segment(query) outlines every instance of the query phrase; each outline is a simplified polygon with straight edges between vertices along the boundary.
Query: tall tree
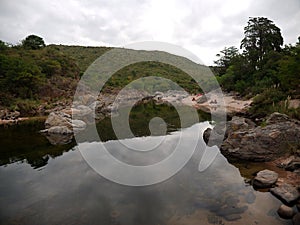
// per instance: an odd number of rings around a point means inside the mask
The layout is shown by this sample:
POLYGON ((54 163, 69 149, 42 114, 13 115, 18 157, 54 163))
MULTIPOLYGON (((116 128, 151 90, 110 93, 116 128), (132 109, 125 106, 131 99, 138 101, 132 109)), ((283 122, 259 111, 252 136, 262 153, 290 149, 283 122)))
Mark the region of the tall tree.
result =
POLYGON ((23 41, 22 39, 22 46, 26 49, 31 49, 36 50, 34 49, 39 49, 46 46, 44 42, 43 38, 40 37, 35 35, 31 35, 27 36, 23 41))
POLYGON ((219 67, 219 75, 221 75, 225 74, 226 71, 233 62, 234 58, 238 56, 239 54, 238 50, 236 47, 233 46, 229 47, 225 47, 219 54, 215 55, 220 58, 219 59, 213 62, 219 67))
POLYGON ((271 51, 280 51, 283 44, 283 40, 280 29, 270 20, 266 18, 262 17, 250 17, 247 25, 244 29, 245 36, 241 43, 241 48, 244 48, 249 59, 253 66, 260 68, 264 55, 271 51))

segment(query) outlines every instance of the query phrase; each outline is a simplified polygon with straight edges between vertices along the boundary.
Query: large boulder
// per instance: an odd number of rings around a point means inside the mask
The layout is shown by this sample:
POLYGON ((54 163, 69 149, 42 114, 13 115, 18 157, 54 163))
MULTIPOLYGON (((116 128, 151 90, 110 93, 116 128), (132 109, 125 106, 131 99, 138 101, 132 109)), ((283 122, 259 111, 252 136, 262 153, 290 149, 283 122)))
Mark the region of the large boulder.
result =
POLYGON ((61 112, 54 112, 50 113, 46 121, 45 122, 45 127, 46 129, 41 131, 42 133, 55 134, 59 134, 64 135, 69 134, 76 133, 85 129, 86 128, 86 124, 84 121, 80 120, 72 120, 71 116, 68 114, 61 112))
POLYGON ((276 172, 269 170, 266 169, 266 170, 259 171, 254 179, 253 184, 254 187, 259 188, 269 188, 273 186, 276 182, 278 178, 278 174, 276 172))
POLYGON ((255 127, 255 123, 250 120, 250 119, 234 116, 231 121, 226 122, 228 123, 222 122, 220 122, 215 125, 213 129, 209 128, 208 128, 204 131, 203 136, 205 143, 209 145, 210 146, 216 145, 220 147, 221 142, 220 141, 220 137, 222 140, 227 138, 230 133, 240 130, 244 130, 248 129, 253 128, 255 127))
POLYGON ((68 114, 61 112, 51 112, 45 122, 45 128, 48 129, 51 127, 58 126, 65 126, 69 128, 73 127, 72 126, 71 120, 71 116, 68 114))
POLYGON ((245 160, 256 161, 269 161, 287 153, 291 153, 291 148, 295 147, 299 144, 300 136, 300 125, 299 121, 289 119, 286 115, 275 113, 268 118, 265 126, 254 127, 252 124, 247 127, 244 123, 236 123, 232 122, 227 133, 227 137, 221 145, 221 152, 226 156, 245 160))

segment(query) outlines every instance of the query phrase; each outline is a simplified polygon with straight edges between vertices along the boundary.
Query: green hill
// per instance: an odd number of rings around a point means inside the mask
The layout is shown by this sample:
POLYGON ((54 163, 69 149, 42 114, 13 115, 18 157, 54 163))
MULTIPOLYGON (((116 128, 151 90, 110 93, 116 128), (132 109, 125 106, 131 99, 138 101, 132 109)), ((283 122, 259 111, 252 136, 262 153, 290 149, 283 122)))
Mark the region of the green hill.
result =
MULTIPOLYGON (((81 76, 88 67, 96 59, 107 51, 111 49, 107 47, 89 47, 77 46, 51 45, 34 49, 26 48, 23 46, 8 46, 1 41, 0 64, 0 108, 7 108, 11 110, 18 110, 24 115, 32 115, 36 113, 36 109, 42 104, 51 109, 56 101, 71 101, 78 82, 81 76)), ((158 62, 150 61, 152 62, 142 62, 130 65, 121 69, 112 76, 107 82, 103 89, 104 92, 110 92, 116 89, 118 90, 133 81, 141 77, 156 76, 167 78, 178 84, 187 91, 191 93, 195 93, 201 91, 195 81, 188 75, 176 67, 158 62)), ((167 91, 170 87, 157 86, 157 90, 167 91)))

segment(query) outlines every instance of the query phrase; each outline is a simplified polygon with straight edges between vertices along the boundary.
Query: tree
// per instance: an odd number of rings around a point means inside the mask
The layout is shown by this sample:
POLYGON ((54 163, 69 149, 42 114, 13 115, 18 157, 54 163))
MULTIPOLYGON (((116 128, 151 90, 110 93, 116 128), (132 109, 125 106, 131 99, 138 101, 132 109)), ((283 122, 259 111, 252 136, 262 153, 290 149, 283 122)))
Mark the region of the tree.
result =
POLYGON ((40 37, 35 35, 31 35, 27 36, 23 41, 22 39, 22 46, 26 49, 32 49, 34 50, 42 48, 46 46, 44 42, 43 38, 40 37))
POLYGON ((221 57, 216 61, 213 62, 219 67, 219 75, 223 75, 232 63, 235 57, 237 57, 239 54, 238 50, 236 47, 232 46, 227 48, 225 47, 221 52, 220 50, 220 54, 215 55, 218 57, 221 57))
POLYGON ((4 50, 8 48, 7 44, 1 40, 0 41, 0 50, 4 50))
POLYGON ((283 44, 283 40, 280 29, 270 20, 266 18, 262 17, 250 17, 248 24, 244 29, 245 36, 241 43, 241 48, 244 48, 249 59, 253 66, 256 67, 261 68, 261 63, 264 57, 268 52, 273 51, 281 51, 281 47, 283 44))

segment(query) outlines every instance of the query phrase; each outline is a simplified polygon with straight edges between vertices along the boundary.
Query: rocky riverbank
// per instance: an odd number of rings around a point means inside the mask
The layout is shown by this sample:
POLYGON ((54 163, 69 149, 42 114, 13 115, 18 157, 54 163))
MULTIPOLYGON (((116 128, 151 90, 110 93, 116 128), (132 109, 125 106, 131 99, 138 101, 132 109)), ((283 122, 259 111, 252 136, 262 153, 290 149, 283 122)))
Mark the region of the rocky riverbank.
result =
POLYGON ((264 162, 265 167, 277 167, 276 172, 271 170, 265 169, 260 171, 256 171, 256 176, 247 181, 259 190, 262 189, 269 191, 275 196, 282 201, 282 205, 278 210, 278 214, 283 218, 296 220, 295 224, 299 224, 300 188, 300 121, 289 118, 286 114, 273 113, 259 126, 249 119, 235 116, 225 124, 218 124, 212 129, 207 129, 204 133, 204 140, 210 145, 218 144, 213 138, 223 132, 222 128, 226 127, 224 140, 219 146, 222 154, 232 161, 264 162))

